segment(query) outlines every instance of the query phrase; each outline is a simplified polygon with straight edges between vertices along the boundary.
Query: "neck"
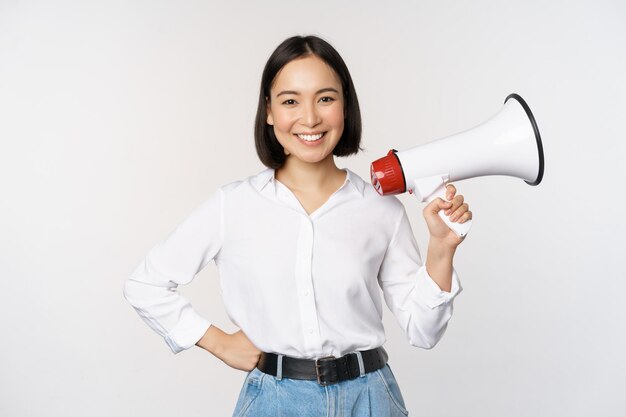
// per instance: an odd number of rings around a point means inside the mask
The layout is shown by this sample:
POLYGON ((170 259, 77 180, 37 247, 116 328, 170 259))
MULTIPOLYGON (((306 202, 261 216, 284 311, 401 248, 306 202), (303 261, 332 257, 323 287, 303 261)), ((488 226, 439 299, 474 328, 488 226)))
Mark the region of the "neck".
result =
POLYGON ((308 163, 293 157, 288 157, 284 165, 275 171, 275 178, 288 187, 293 190, 313 190, 323 188, 335 183, 335 182, 344 178, 344 171, 337 167, 332 154, 322 161, 315 163, 308 163))

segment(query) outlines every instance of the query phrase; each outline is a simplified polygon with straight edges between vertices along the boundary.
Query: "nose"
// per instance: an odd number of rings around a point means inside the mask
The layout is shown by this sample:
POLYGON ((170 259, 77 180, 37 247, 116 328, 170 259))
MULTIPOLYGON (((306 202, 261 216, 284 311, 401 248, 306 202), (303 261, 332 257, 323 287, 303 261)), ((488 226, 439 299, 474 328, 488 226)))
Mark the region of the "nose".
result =
POLYGON ((315 126, 321 122, 321 118, 315 105, 313 104, 309 104, 303 107, 303 113, 301 117, 301 122, 304 126, 311 127, 315 126))

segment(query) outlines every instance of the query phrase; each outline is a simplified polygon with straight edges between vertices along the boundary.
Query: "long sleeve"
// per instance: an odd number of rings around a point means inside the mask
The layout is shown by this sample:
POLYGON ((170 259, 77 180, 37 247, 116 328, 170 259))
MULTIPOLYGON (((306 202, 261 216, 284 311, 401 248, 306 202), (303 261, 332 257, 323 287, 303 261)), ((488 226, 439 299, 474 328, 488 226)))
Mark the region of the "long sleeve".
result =
POLYGON ((401 210, 394 234, 387 250, 380 269, 378 279, 386 303, 403 329, 411 345, 429 349, 435 346, 444 333, 453 311, 453 299, 462 289, 456 272, 453 268, 452 285, 450 293, 443 291, 427 273, 425 265, 422 261, 404 206, 401 206, 401 210))
POLYGON ((222 219, 223 193, 220 188, 210 196, 173 230, 166 239, 154 246, 127 279, 124 286, 124 296, 144 321, 157 333, 163 337, 172 351, 178 353, 193 346, 204 334, 211 323, 195 310, 188 299, 181 295, 177 290, 178 285, 188 284, 219 252, 223 240, 222 219))

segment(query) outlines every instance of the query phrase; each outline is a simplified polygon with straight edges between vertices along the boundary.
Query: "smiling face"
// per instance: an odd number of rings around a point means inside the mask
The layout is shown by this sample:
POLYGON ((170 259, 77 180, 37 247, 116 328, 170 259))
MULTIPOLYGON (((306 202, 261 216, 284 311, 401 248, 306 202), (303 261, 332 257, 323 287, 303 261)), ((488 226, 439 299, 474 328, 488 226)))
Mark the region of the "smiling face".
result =
POLYGON ((332 68, 317 56, 309 55, 289 62, 280 70, 273 81, 267 106, 267 123, 273 127, 276 138, 283 147, 289 158, 296 158, 302 162, 316 163, 332 157, 332 152, 342 135, 344 128, 344 98, 340 79, 332 68))

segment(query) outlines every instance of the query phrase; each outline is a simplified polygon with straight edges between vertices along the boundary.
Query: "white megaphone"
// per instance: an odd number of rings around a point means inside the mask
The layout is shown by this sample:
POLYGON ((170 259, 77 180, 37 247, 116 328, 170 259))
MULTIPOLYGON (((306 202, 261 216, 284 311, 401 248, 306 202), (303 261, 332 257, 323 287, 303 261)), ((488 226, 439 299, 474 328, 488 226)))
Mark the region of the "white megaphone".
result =
MULTIPOLYGON (((424 202, 440 197, 445 201, 445 187, 447 182, 457 181, 475 177, 491 175, 504 175, 520 178, 530 185, 538 185, 542 180, 544 169, 543 147, 536 121, 527 103, 518 95, 513 93, 507 97, 501 110, 485 122, 469 130, 400 152, 393 149, 386 156, 371 163, 371 182, 380 195, 400 194, 408 191, 424 202)), ((471 228, 472 220, 461 223, 452 223, 441 209, 439 215, 450 228, 463 238, 471 228)))

